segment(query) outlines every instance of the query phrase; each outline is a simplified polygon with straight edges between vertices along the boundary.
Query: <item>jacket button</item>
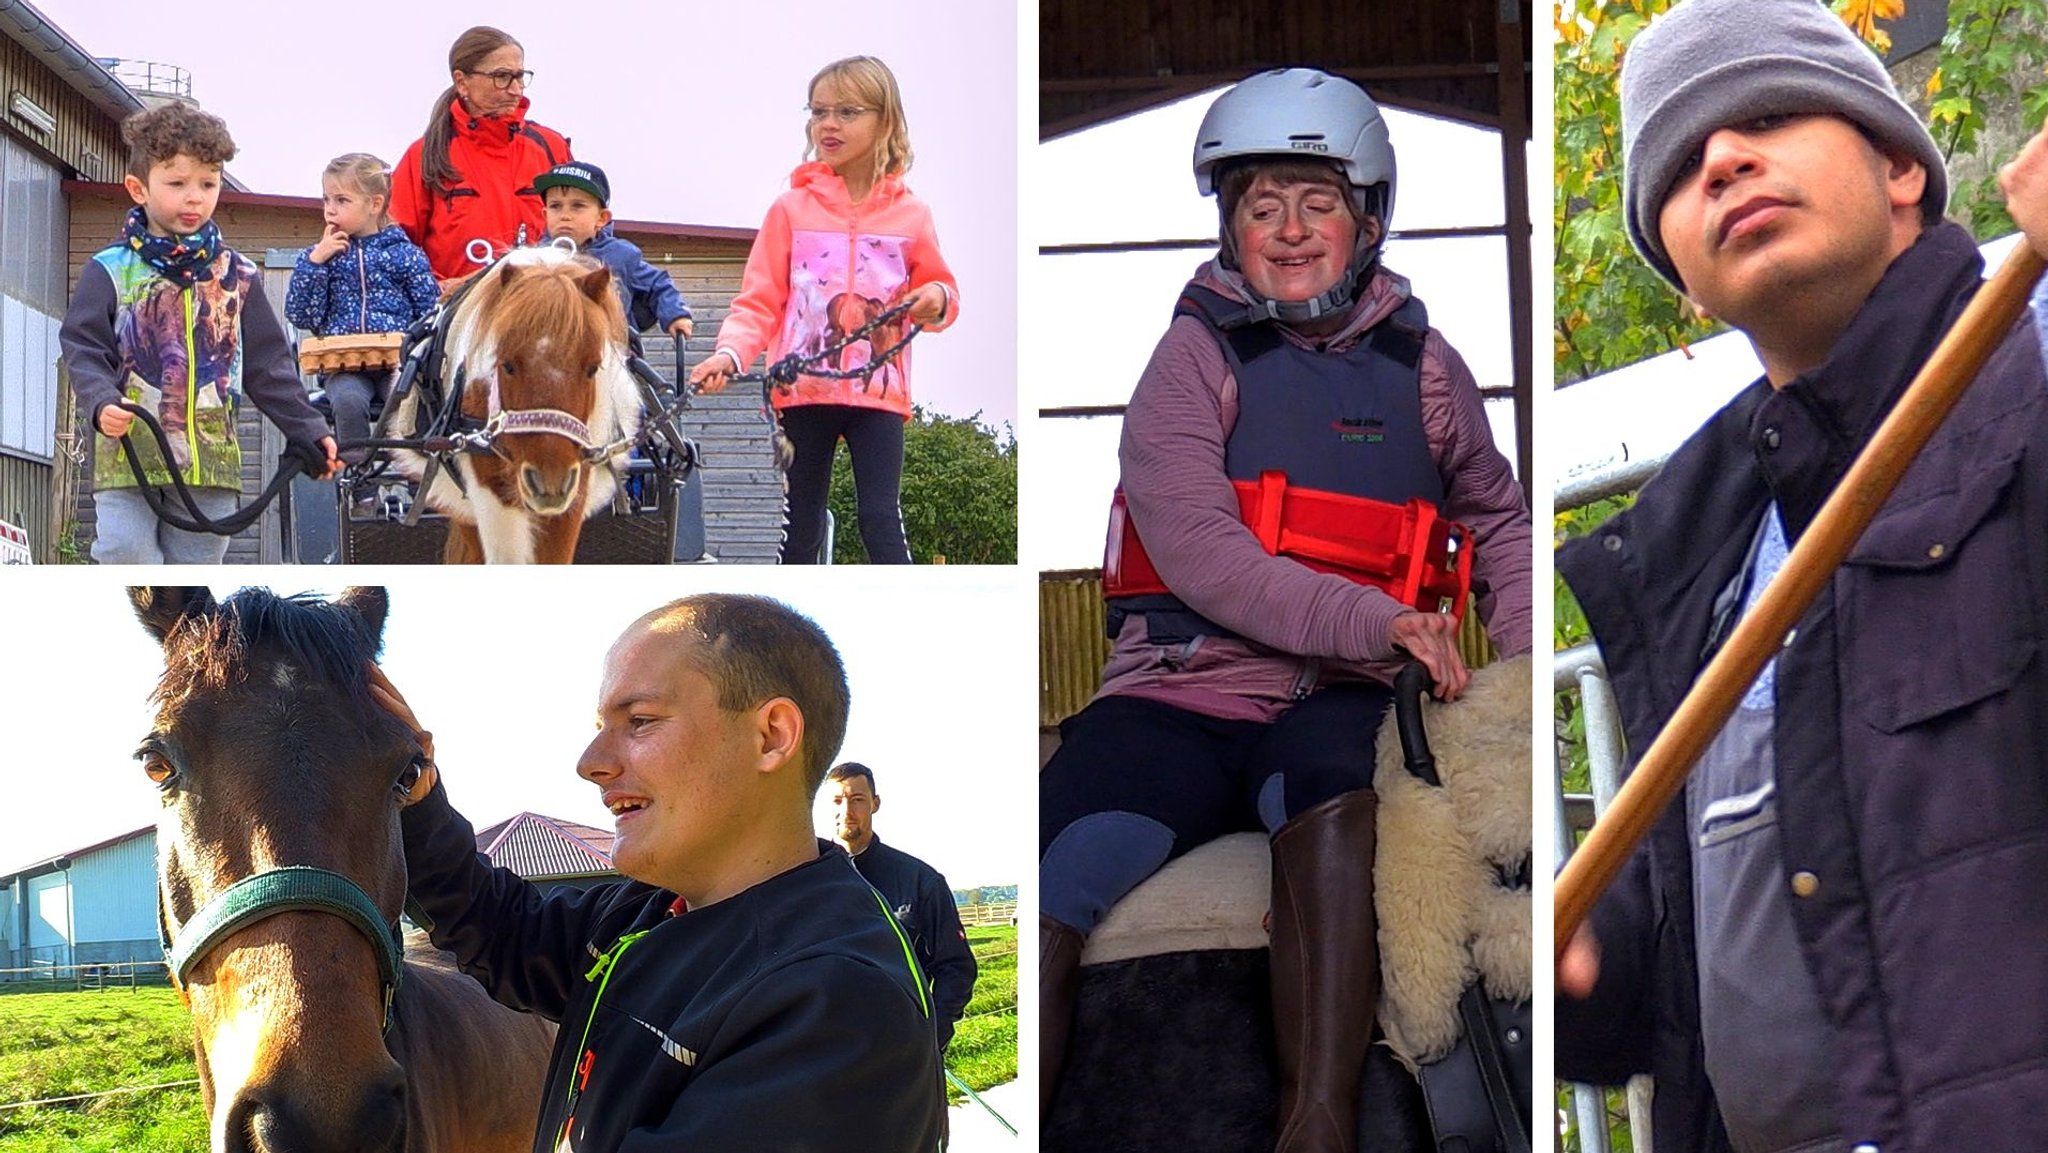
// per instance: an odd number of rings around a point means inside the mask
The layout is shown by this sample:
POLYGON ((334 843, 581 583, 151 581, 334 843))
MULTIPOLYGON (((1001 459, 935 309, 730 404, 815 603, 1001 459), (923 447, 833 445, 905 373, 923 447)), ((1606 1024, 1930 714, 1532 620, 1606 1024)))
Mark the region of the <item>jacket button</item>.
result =
POLYGON ((1940 543, 1936 543, 1929 548, 1927 552, 1928 558, 1937 560, 1945 555, 1946 550, 1944 544, 1940 543))
POLYGON ((1791 887, 1794 894, 1799 897, 1804 898, 1813 896, 1820 889, 1820 880, 1814 873, 1802 870, 1794 874, 1791 879, 1791 887))
POLYGON ((1774 452, 1781 446, 1781 435, 1779 429, 1775 426, 1768 426, 1762 430, 1761 439, 1764 449, 1774 452))

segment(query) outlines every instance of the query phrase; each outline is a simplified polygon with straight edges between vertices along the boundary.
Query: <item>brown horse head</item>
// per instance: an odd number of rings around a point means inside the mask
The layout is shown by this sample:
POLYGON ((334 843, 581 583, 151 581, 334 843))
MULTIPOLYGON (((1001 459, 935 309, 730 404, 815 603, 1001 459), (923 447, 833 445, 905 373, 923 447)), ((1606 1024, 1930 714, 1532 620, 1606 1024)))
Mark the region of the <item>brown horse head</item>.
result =
MULTIPOLYGON (((472 371, 463 399, 464 413, 485 421, 499 413, 538 412, 567 414, 601 439, 610 433, 598 376, 609 351, 626 343, 625 323, 608 268, 593 260, 544 249, 521 251, 558 256, 538 263, 507 260, 464 303, 477 319, 466 342, 474 351, 463 358, 472 371)), ((498 456, 475 458, 477 477, 505 504, 545 518, 577 513, 585 493, 584 480, 591 467, 582 444, 558 431, 565 422, 540 421, 540 430, 522 431, 514 420, 497 440, 498 456)))
POLYGON ((246 589, 220 604, 203 588, 131 588, 136 615, 163 647, 166 669, 155 693, 156 719, 137 756, 163 796, 158 839, 160 917, 174 954, 175 980, 192 1010, 200 1076, 216 1153, 325 1152, 404 1149, 407 1109, 405 1076, 386 1045, 388 984, 379 978, 387 957, 375 935, 397 923, 406 888, 398 810, 423 791, 419 748, 408 728, 371 701, 364 672, 379 650, 388 601, 381 588, 352 589, 330 604, 246 589), (294 908, 228 927, 199 952, 191 951, 228 888, 252 876, 294 866, 296 875, 321 870, 358 889, 374 927, 325 910, 294 908))

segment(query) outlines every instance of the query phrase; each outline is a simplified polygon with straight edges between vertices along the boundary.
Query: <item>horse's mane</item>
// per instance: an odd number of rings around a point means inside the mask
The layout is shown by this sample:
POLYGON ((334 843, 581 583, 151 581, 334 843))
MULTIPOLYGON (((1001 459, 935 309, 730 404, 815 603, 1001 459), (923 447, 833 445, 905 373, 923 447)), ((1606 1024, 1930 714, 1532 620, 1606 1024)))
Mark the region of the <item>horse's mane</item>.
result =
POLYGON ((174 708, 201 690, 219 690, 246 673, 251 654, 271 648, 321 681, 341 687, 358 710, 368 713, 376 707, 369 695, 365 670, 378 654, 380 641, 367 635, 354 609, 306 594, 281 597, 262 588, 244 588, 220 604, 218 612, 202 618, 188 617, 178 628, 179 643, 175 655, 167 649, 166 667, 153 698, 160 704, 174 708))
POLYGON ((472 293, 470 304, 492 335, 520 332, 550 333, 577 345, 594 335, 605 345, 623 345, 627 338, 624 315, 615 290, 606 303, 595 302, 583 294, 579 281, 585 276, 604 267, 589 257, 575 257, 555 262, 519 264, 520 275, 507 285, 502 270, 472 293))

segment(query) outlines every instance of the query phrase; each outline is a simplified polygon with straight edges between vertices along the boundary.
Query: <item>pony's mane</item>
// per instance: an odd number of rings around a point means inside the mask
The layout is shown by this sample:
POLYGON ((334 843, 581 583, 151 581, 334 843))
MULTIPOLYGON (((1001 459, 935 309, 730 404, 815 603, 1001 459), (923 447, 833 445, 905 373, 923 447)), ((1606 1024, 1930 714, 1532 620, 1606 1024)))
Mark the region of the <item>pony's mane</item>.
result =
POLYGON ((341 687, 357 710, 367 713, 376 707, 368 692, 366 668, 377 656, 381 643, 367 635, 359 615, 352 608, 304 594, 282 597, 260 588, 243 588, 220 604, 217 612, 204 618, 186 618, 175 631, 176 646, 166 645, 166 667, 153 698, 162 705, 175 707, 202 690, 220 690, 246 675, 252 656, 272 649, 319 681, 341 687))
POLYGON ((596 302, 584 295, 579 283, 583 277, 603 267, 588 257, 572 257, 565 260, 519 264, 521 274, 508 285, 501 271, 477 291, 474 305, 497 346, 501 348, 503 333, 550 333, 577 345, 594 335, 604 345, 622 345, 627 340, 625 321, 615 290, 605 302, 596 302))

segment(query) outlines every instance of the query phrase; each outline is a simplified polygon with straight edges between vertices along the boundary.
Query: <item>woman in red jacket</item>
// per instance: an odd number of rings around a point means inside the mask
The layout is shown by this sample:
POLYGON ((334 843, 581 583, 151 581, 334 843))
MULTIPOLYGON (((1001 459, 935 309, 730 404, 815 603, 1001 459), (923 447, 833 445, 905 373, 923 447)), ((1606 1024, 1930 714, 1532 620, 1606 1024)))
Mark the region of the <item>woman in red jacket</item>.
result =
POLYGON ((546 237, 542 198, 531 187, 535 177, 571 157, 568 139, 527 119, 526 87, 534 74, 526 70, 522 46, 503 31, 481 25, 465 31, 452 45, 448 56, 452 82, 437 101, 424 136, 408 148, 393 175, 390 217, 426 252, 435 275, 444 282, 465 277, 523 240, 537 241, 546 237))

